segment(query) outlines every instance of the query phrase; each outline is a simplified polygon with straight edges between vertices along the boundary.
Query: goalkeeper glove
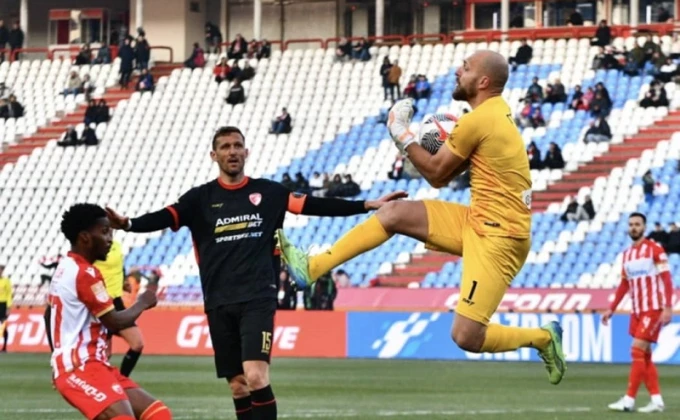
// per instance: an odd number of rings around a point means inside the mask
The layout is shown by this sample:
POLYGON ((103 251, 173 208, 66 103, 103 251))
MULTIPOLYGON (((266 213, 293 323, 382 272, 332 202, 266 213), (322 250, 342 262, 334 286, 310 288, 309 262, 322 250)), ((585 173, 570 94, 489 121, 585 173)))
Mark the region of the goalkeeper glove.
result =
POLYGON ((407 155, 406 149, 410 145, 417 142, 416 135, 409 130, 409 126, 413 115, 413 100, 409 98, 397 102, 389 111, 387 126, 391 137, 397 147, 403 155, 407 155))

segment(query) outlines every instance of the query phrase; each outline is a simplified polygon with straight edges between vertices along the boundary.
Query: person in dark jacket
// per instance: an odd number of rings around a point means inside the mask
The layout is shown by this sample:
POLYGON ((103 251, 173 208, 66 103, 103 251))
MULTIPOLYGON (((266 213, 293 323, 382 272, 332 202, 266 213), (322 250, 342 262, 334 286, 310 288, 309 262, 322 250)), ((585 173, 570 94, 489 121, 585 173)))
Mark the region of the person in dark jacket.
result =
POLYGON ((668 253, 673 253, 680 254, 680 230, 675 223, 670 223, 670 229, 668 239, 668 244, 666 249, 668 253))
POLYGON ((392 65, 390 62, 388 57, 384 57, 383 62, 380 68, 379 72, 382 79, 382 84, 384 91, 384 100, 388 100, 388 95, 391 91, 392 100, 394 100, 394 94, 392 91, 388 78, 392 65))
POLYGON ((96 101, 94 99, 90 99, 87 106, 84 119, 84 123, 88 125, 91 123, 98 123, 99 111, 96 101))
MULTIPOLYGON (((3 20, 0 19, 0 50, 4 50, 6 47, 9 40, 9 32, 3 20)), ((0 51, 0 62, 4 61, 5 59, 5 55, 4 51, 0 51)))
POLYGON ((669 233, 665 231, 660 223, 656 221, 654 231, 649 234, 647 238, 654 241, 666 249, 668 245, 669 233))
POLYGON ((256 58, 259 60, 263 58, 270 58, 271 54, 271 45, 269 41, 265 39, 258 46, 256 54, 256 58))
POLYGON ((236 105, 245 102, 245 91, 239 79, 236 79, 230 89, 226 102, 231 105, 236 105))
POLYGON ((518 65, 528 64, 532 60, 533 51, 532 47, 528 45, 527 39, 524 39, 520 47, 519 47, 515 56, 510 58, 509 62, 513 67, 513 71, 516 70, 518 65))
POLYGON ((57 145, 62 147, 71 146, 75 146, 79 144, 78 139, 77 132, 73 126, 69 126, 66 131, 62 136, 61 140, 57 142, 57 145))
POLYGON ((533 140, 529 145, 527 149, 527 154, 529 161, 530 169, 534 169, 539 170, 543 168, 543 165, 539 150, 535 142, 533 140))
POLYGON ((586 132, 584 140, 584 143, 594 142, 598 143, 601 142, 605 142, 610 140, 612 136, 610 127, 604 117, 598 117, 595 121, 591 122, 590 127, 586 132))
POLYGON ((97 145, 99 140, 98 139, 94 130, 90 125, 86 125, 81 136, 81 143, 87 146, 95 146, 97 145))
POLYGON ((130 44, 131 44, 130 38, 125 38, 123 45, 119 49, 118 55, 121 59, 119 72, 120 74, 120 79, 119 84, 123 89, 127 89, 132 73, 134 67, 133 62, 135 58, 135 53, 133 49, 130 44))
POLYGON ((241 78, 243 71, 243 69, 239 66, 238 62, 234 62, 234 64, 229 71, 226 76, 226 80, 230 82, 241 78))
POLYGON ((654 201, 654 191, 656 182, 652 174, 651 170, 647 170, 642 179, 643 183, 643 192, 645 196, 645 200, 647 204, 652 205, 654 201))
POLYGON ((19 118, 24 116, 24 108, 22 104, 18 102, 16 96, 12 94, 9 97, 7 101, 1 100, 3 101, 0 107, 0 117, 5 119, 10 118, 19 118))
POLYGON ((229 59, 234 59, 238 60, 243 58, 247 52, 248 45, 246 41, 241 34, 237 34, 235 40, 231 44, 228 51, 227 55, 229 59))
POLYGON ((565 164, 560 147, 556 143, 552 142, 549 144, 549 148, 544 159, 543 164, 544 167, 550 169, 563 169, 565 164))
POLYGON ((255 77, 255 69, 252 67, 248 61, 246 61, 243 68, 239 78, 241 81, 245 81, 250 80, 255 77))
POLYGON ((184 62, 184 66, 193 70, 193 69, 197 68, 201 68, 205 65, 206 61, 204 50, 200 46, 198 43, 194 43, 194 48, 193 48, 191 56, 184 62))
POLYGON ((272 133, 274 134, 291 133, 291 123, 292 119, 285 106, 282 110, 282 114, 275 119, 272 124, 272 133))
POLYGON ((217 55, 221 52, 222 34, 219 28, 214 24, 208 21, 205 26, 205 38, 206 52, 211 53, 209 52, 214 51, 217 55))
POLYGON ((301 193, 304 194, 309 194, 311 193, 311 189, 308 180, 303 176, 301 172, 299 172, 295 174, 295 192, 301 193))
POLYGON ((309 286, 305 291, 305 308, 308 310, 325 310, 332 311, 334 308, 334 300, 336 299, 338 291, 330 272, 323 275, 309 286))
POLYGON ((92 58, 92 52, 90 48, 89 44, 84 44, 75 59, 74 64, 78 66, 83 65, 87 65, 91 64, 92 58))
POLYGON ((295 190, 295 184, 288 173, 284 173, 282 176, 281 183, 285 188, 292 192, 296 191, 295 190))
POLYGON ((607 21, 603 19, 600 22, 596 31, 595 36, 591 41, 591 45, 596 46, 605 47, 611 43, 611 28, 607 25, 607 21))
MULTIPOLYGON (((12 54, 13 54, 15 50, 20 49, 23 47, 25 36, 24 38, 24 33, 20 26, 18 21, 13 24, 13 28, 9 33, 8 41, 12 54)), ((16 54, 16 60, 20 60, 20 54, 16 54)))
POLYGON ((152 74, 145 67, 141 72, 136 86, 136 90, 142 92, 150 91, 153 92, 154 88, 154 82, 152 74))
POLYGON ((148 65, 150 60, 150 46, 148 42, 144 36, 141 35, 137 37, 134 49, 137 68, 138 70, 148 69, 148 65))

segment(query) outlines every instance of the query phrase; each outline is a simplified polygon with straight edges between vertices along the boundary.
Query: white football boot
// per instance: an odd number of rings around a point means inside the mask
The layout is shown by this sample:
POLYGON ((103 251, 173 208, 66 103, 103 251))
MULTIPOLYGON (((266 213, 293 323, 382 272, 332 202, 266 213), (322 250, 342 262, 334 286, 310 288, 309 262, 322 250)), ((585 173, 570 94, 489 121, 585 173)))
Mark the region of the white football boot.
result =
POLYGON ((665 407, 662 403, 657 402, 659 401, 650 401, 647 405, 638 409, 637 411, 641 413, 648 413, 663 412, 665 407))
POLYGON ((626 412, 631 412, 635 411, 635 400, 628 396, 624 396, 616 402, 608 405, 608 408, 613 411, 626 412))

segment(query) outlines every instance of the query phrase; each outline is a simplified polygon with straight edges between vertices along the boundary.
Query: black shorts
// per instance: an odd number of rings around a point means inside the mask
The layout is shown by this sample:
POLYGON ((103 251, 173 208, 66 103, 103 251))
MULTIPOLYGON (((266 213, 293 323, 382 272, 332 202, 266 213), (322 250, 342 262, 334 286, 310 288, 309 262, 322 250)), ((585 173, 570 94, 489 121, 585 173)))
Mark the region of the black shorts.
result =
POLYGON ((217 377, 230 379, 243 373, 243 361, 263 361, 270 363, 273 340, 274 320, 277 302, 274 298, 265 298, 246 302, 221 306, 206 313, 213 347, 217 377))
POLYGON ((7 306, 6 302, 0 302, 0 323, 1 323, 6 320, 7 306))

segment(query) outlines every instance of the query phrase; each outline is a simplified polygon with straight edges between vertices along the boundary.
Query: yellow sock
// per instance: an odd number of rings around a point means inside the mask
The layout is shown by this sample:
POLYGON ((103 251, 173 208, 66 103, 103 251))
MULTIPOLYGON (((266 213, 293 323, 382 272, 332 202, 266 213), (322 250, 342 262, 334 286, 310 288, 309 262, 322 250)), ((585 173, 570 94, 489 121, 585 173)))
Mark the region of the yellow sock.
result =
POLYGON ((489 324, 487 328, 485 340, 481 348, 481 352, 492 353, 496 353, 510 351, 525 347, 531 347, 540 350, 545 349, 551 341, 551 336, 547 331, 539 328, 525 328, 505 326, 497 324, 489 324))
POLYGON ((373 215, 365 221, 356 226, 339 239, 327 252, 311 257, 309 261, 309 270, 312 281, 329 271, 333 268, 351 259, 380 245, 388 240, 392 236, 387 233, 378 219, 377 216, 373 215))

